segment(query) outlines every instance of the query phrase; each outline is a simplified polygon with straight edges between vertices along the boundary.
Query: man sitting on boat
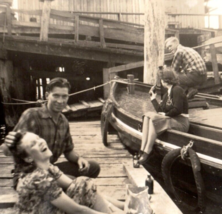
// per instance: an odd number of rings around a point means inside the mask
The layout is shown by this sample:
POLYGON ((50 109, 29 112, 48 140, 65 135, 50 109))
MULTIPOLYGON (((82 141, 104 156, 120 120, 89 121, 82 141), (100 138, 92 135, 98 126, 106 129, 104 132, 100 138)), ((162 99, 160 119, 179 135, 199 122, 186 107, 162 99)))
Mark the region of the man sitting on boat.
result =
POLYGON ((185 94, 183 89, 177 84, 177 79, 174 74, 171 68, 165 68, 163 72, 160 73, 161 82, 164 87, 168 89, 167 93, 164 94, 162 102, 159 104, 156 99, 156 94, 153 87, 149 91, 151 101, 154 107, 157 112, 147 112, 143 117, 143 132, 141 148, 141 156, 138 163, 143 164, 147 160, 151 152, 157 136, 165 131, 169 129, 173 129, 178 130, 184 132, 188 132, 189 126, 188 103, 187 98, 185 94))
MULTIPOLYGON (((75 151, 73 141, 70 133, 69 124, 66 118, 61 112, 66 107, 68 100, 69 96, 70 84, 66 79, 62 78, 54 78, 49 83, 46 88, 46 97, 47 101, 46 104, 39 108, 31 108, 25 111, 20 118, 19 123, 14 127, 14 132, 10 132, 8 136, 6 136, 5 142, 2 146, 5 153, 7 156, 8 147, 14 146, 13 145, 15 138, 16 131, 21 130, 26 130, 34 133, 40 136, 47 142, 48 146, 52 152, 52 155, 50 159, 51 163, 55 163, 63 153, 67 160, 56 165, 63 171, 63 173, 76 177, 81 176, 85 176, 93 178, 97 177, 100 171, 100 167, 98 163, 94 161, 88 161, 78 155, 75 151)), ((19 172, 15 173, 15 174, 19 175, 19 172)))
POLYGON ((201 56, 193 49, 188 47, 185 47, 179 44, 179 40, 175 37, 171 37, 167 39, 166 38, 165 45, 166 49, 169 51, 174 53, 174 57, 172 63, 172 67, 179 81, 179 85, 186 91, 187 91, 187 97, 188 99, 193 97, 198 92, 197 87, 201 85, 205 82, 207 78, 206 69, 205 63, 201 56))

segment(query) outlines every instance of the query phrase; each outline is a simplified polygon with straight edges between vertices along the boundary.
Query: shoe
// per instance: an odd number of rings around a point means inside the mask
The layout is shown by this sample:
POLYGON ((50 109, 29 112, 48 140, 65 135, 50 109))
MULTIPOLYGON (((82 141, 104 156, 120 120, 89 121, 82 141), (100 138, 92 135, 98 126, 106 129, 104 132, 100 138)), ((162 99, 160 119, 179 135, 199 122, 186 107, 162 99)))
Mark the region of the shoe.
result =
POLYGON ((190 88, 188 91, 187 96, 188 99, 192 99, 198 92, 198 90, 194 88, 190 88))
POLYGON ((143 164, 147 162, 149 160, 150 156, 151 155, 144 152, 140 157, 138 161, 139 164, 143 164))

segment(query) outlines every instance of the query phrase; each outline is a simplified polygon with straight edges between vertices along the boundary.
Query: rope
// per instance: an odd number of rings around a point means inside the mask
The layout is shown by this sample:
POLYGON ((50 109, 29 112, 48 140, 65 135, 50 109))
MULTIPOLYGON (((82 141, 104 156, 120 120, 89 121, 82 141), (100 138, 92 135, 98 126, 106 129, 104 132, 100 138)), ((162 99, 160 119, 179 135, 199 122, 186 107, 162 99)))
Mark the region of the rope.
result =
POLYGON ((77 92, 70 94, 68 95, 71 96, 72 96, 82 93, 92 90, 95 90, 97 88, 102 87, 106 85, 111 83, 113 81, 108 81, 110 82, 107 82, 103 84, 96 86, 95 86, 91 88, 87 89, 77 92))
POLYGON ((26 103, 28 102, 22 103, 8 103, 2 102, 2 104, 7 105, 25 105, 36 104, 40 102, 32 102, 26 103))
MULTIPOLYGON (((36 104, 40 104, 46 101, 47 100, 35 101, 31 101, 23 100, 12 98, 13 100, 18 101, 23 103, 8 103, 2 102, 2 104, 7 105, 23 105, 36 104)), ((96 90, 96 89, 104 86, 111 83, 113 81, 109 81, 109 82, 104 83, 100 85, 96 86, 80 91, 70 94, 69 93, 69 97, 72 96, 82 93, 92 90, 96 90)))
POLYGON ((222 43, 222 41, 216 41, 218 42, 214 42, 207 44, 206 44, 201 45, 197 46, 191 48, 196 49, 203 47, 209 46, 213 44, 215 44, 222 43))

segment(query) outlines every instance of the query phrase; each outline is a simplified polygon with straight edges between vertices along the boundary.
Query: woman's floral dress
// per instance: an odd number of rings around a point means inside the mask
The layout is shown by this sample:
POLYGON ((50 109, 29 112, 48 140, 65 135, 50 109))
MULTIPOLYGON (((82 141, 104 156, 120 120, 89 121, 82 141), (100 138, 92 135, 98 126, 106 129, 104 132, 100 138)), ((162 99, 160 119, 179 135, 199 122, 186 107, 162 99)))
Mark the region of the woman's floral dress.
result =
MULTIPOLYGON (((50 202, 58 198, 61 194, 63 190, 57 185, 56 181, 63 173, 55 166, 51 165, 48 170, 44 170, 39 168, 35 170, 31 173, 23 174, 19 180, 17 189, 18 195, 18 202, 16 206, 17 213, 26 214, 26 213, 37 214, 66 214, 54 206, 50 202)), ((94 184, 93 179, 86 177, 79 177, 74 179, 66 191, 66 194, 73 199, 76 203, 87 206, 92 208, 95 202, 96 194, 96 187, 94 184)))

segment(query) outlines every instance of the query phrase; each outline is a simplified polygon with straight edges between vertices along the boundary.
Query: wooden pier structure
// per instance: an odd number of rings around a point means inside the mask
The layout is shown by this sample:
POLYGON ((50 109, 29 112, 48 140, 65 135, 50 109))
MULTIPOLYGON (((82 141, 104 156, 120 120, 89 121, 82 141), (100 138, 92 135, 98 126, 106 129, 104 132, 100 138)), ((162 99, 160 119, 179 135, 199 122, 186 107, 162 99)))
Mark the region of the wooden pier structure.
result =
MULTIPOLYGON (((145 179, 148 172, 141 167, 137 169, 133 167, 132 156, 124 148, 120 142, 117 135, 109 135, 108 138, 111 145, 108 149, 102 143, 100 128, 100 121, 88 121, 86 122, 71 122, 70 125, 71 134, 75 145, 76 151, 83 157, 89 160, 95 160, 101 165, 101 171, 99 176, 96 180, 96 184, 98 185, 98 190, 102 192, 105 195, 110 196, 116 199, 124 201, 126 196, 126 184, 133 184, 139 187, 145 186, 145 179)), ((12 176, 11 171, 13 168, 13 163, 12 158, 3 156, 5 155, 0 151, 0 167, 1 171, 0 176, 0 214, 13 214, 13 206, 17 199, 16 193, 12 187, 12 176)), ((158 182, 154 181, 154 193, 152 196, 150 204, 156 214, 165 214, 167 209, 171 213, 178 214, 182 214, 181 212, 159 184, 158 182)), ((62 157, 58 161, 62 161, 66 158, 62 157)))

